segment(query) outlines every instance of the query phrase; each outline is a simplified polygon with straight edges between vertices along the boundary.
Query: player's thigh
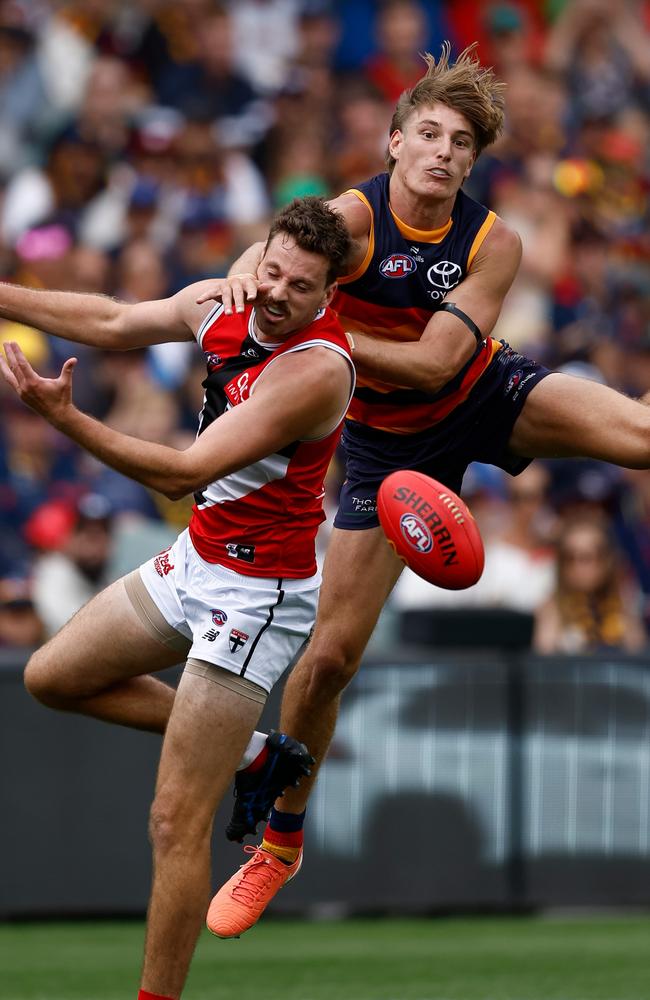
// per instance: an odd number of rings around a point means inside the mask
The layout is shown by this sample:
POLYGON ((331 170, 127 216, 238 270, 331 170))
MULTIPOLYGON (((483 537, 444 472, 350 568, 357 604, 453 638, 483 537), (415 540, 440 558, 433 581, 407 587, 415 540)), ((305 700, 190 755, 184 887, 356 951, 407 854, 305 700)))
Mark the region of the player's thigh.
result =
POLYGON ((154 837, 157 827, 165 836, 165 828, 183 832, 183 836, 203 835, 211 829, 214 811, 231 780, 261 713, 262 703, 236 691, 234 686, 221 680, 227 671, 206 663, 206 673, 185 671, 178 687, 161 754, 152 819, 154 837))
POLYGON ((551 373, 532 389, 516 422, 509 443, 510 450, 516 454, 528 457, 590 457, 633 468, 646 468, 650 463, 650 407, 597 382, 561 373, 551 373))
POLYGON ((323 572, 323 577, 312 644, 315 649, 320 642, 343 647, 350 656, 361 655, 371 635, 380 613, 404 566, 388 543, 382 529, 348 530, 334 528, 329 541, 323 572))
POLYGON ((182 655, 153 638, 136 613, 122 578, 95 596, 74 615, 32 658, 27 671, 43 680, 51 679, 55 686, 71 696, 89 696, 113 684, 130 677, 153 672, 175 664, 184 659, 182 655))

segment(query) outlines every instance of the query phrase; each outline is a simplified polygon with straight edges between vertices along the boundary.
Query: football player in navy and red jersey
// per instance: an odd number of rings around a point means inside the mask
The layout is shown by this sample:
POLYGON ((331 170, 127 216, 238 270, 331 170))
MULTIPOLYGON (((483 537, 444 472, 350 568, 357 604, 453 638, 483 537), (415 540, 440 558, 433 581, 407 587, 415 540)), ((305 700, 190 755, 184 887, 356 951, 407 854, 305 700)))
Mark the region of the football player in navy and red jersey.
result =
MULTIPOLYGON (((140 1000, 179 998, 209 898, 211 832, 215 809, 244 754, 270 688, 305 642, 314 622, 319 581, 313 540, 321 520, 324 479, 354 387, 354 374, 347 339, 329 304, 351 245, 344 221, 318 198, 298 199, 275 219, 258 271, 265 293, 240 313, 228 316, 221 305, 196 304, 207 284, 199 283, 165 301, 128 305, 103 297, 0 286, 0 314, 76 341, 108 349, 126 349, 164 341, 196 339, 206 356, 208 371, 197 440, 183 451, 123 435, 74 408, 71 393, 74 359, 67 360, 58 379, 40 379, 15 344, 5 344, 6 360, 0 360, 3 377, 22 399, 56 427, 113 468, 174 499, 193 492, 196 500, 189 525, 172 546, 94 598, 28 661, 25 677, 28 690, 47 705, 165 734, 151 820, 154 868, 140 1000), (177 693, 150 674, 184 658, 188 659, 177 693)), ((267 795, 281 774, 280 789, 311 762, 305 747, 277 733, 274 742, 260 741, 243 761, 265 776, 267 795)), ((284 879, 287 867, 278 859, 275 864, 284 879)))
MULTIPOLYGON (((343 433, 347 473, 325 563, 317 621, 312 641, 287 682, 281 717, 281 729, 306 742, 321 763, 334 730, 340 693, 354 675, 382 607, 403 568, 378 525, 376 498, 380 482, 394 469, 417 469, 458 491, 470 461, 490 462, 516 475, 535 457, 582 455, 634 468, 650 468, 650 408, 593 382, 549 371, 489 337, 521 259, 520 238, 491 212, 461 190, 480 152, 497 138, 504 120, 504 89, 489 69, 481 67, 470 47, 452 65, 446 45, 439 61, 428 55, 426 75, 399 99, 390 127, 388 171, 329 202, 344 217, 354 244, 349 269, 333 302, 352 341, 358 382, 343 433)), ((273 812, 262 843, 263 851, 295 866, 302 853, 300 826, 315 773, 297 789, 290 789, 273 812)), ((272 882, 253 896, 237 890, 248 879, 246 866, 224 886, 211 906, 211 929, 238 934, 255 922, 279 886, 272 882)), ((261 249, 255 245, 234 265, 230 277, 212 284, 227 309, 240 309, 258 286, 253 273, 261 249)))

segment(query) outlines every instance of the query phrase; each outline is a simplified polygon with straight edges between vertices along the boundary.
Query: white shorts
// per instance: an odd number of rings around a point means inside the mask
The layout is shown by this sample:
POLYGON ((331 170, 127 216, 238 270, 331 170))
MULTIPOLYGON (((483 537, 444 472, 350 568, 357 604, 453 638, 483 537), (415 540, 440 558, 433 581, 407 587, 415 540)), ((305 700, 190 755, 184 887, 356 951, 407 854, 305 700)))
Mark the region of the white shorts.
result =
POLYGON ((192 643, 188 657, 215 664, 269 691, 295 657, 310 634, 315 619, 321 573, 306 579, 264 578, 241 575, 220 565, 207 562, 197 554, 186 528, 170 548, 142 565, 139 573, 148 593, 168 624, 192 643))

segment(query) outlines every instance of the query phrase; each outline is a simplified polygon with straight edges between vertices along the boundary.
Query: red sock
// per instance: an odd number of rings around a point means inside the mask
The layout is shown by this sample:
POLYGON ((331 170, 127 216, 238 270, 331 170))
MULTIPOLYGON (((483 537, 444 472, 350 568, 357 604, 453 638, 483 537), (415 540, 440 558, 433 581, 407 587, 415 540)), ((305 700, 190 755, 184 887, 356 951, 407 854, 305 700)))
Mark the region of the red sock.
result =
POLYGON ((174 998, 166 997, 158 994, 154 994, 145 990, 140 989, 138 995, 138 1000, 174 1000, 174 998))
POLYGON ((245 773, 253 774, 254 773, 262 768, 266 762, 269 754, 268 748, 265 745, 263 748, 254 760, 244 769, 245 773))

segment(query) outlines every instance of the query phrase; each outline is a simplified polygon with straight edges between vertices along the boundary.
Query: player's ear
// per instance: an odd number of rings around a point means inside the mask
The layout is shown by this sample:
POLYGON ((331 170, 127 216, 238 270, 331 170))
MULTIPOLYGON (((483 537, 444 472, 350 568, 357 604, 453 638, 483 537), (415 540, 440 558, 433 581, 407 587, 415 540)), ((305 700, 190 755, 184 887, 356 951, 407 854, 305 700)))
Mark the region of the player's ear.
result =
POLYGON ((399 153, 403 139, 403 135, 400 129, 393 131, 390 137, 388 147, 388 151, 391 157, 396 160, 399 159, 399 153))

